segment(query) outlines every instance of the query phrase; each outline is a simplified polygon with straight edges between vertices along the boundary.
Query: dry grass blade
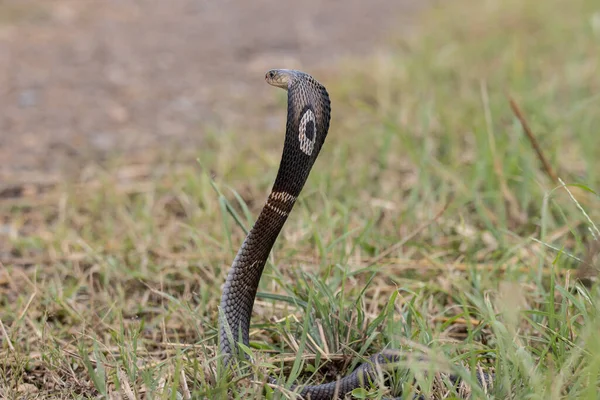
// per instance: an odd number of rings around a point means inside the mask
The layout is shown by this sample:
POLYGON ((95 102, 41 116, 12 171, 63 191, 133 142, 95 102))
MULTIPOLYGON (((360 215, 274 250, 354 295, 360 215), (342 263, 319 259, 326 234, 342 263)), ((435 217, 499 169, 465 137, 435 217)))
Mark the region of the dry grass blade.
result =
POLYGON ((448 201, 445 205, 433 218, 417 227, 416 229, 411 232, 400 241, 386 249, 376 256, 372 258, 367 262, 367 266, 371 266, 376 264, 401 247, 439 219, 445 212, 449 207, 452 201, 448 201))
POLYGON ((7 332, 1 319, 0 320, 0 331, 5 338, 6 341, 10 350, 13 352, 15 351, 15 348, 14 348, 11 340, 7 332))

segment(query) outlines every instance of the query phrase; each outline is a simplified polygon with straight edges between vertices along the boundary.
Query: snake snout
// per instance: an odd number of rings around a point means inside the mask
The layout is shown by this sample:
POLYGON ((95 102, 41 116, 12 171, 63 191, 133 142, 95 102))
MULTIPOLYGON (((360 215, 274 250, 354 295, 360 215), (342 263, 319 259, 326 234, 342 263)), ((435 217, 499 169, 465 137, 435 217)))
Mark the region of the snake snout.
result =
POLYGON ((265 78, 266 82, 273 86, 275 86, 287 90, 290 82, 293 77, 293 71, 289 70, 281 69, 272 69, 265 74, 265 78))

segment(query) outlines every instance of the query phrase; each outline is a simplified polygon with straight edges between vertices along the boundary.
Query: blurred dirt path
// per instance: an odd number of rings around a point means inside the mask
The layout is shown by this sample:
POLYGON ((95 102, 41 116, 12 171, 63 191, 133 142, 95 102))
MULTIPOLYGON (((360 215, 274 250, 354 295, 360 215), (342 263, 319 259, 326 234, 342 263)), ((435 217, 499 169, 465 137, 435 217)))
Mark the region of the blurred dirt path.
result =
POLYGON ((0 182, 40 180, 73 167, 72 161, 119 152, 184 144, 189 147, 200 144, 202 126, 227 127, 249 124, 244 117, 267 89, 263 81, 264 71, 275 67, 313 69, 332 67, 337 58, 370 53, 391 33, 401 31, 413 21, 414 15, 426 2, 414 0, 305 0, 301 1, 249 0, 0 0, 0 182))

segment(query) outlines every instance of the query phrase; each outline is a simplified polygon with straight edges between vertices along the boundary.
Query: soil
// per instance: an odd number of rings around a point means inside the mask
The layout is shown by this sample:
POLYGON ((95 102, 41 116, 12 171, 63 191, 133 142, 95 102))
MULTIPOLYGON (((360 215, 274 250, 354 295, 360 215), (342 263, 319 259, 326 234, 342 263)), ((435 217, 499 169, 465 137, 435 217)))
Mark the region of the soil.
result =
MULTIPOLYGON (((263 73, 270 68, 333 69, 340 58, 356 57, 380 50, 390 36, 407 29, 415 20, 414 15, 427 2, 412 0, 308 0, 289 2, 270 0, 0 0, 0 184, 36 182, 60 179, 61 174, 73 166, 72 160, 98 158, 111 154, 177 145, 201 146, 202 127, 211 126, 219 129, 250 124, 254 106, 268 96, 263 73)), ((268 124, 267 118, 255 118, 252 123, 268 124)))

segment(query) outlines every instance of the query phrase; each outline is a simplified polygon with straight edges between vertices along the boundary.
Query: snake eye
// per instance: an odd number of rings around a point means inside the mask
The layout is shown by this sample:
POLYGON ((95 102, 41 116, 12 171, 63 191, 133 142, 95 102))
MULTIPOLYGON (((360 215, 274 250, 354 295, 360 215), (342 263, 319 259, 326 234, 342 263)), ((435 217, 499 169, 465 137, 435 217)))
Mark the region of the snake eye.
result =
POLYGON ((267 76, 269 79, 273 79, 275 75, 275 74, 273 71, 269 71, 267 74, 267 76))

